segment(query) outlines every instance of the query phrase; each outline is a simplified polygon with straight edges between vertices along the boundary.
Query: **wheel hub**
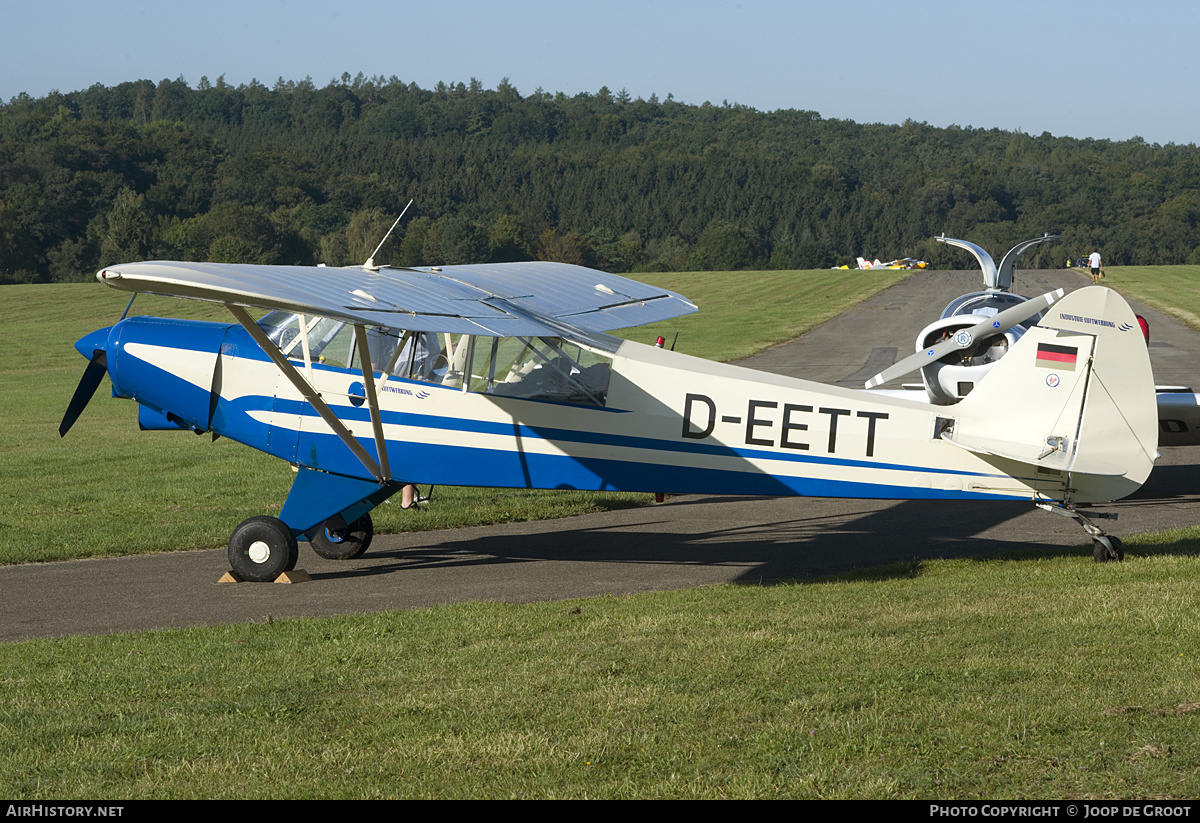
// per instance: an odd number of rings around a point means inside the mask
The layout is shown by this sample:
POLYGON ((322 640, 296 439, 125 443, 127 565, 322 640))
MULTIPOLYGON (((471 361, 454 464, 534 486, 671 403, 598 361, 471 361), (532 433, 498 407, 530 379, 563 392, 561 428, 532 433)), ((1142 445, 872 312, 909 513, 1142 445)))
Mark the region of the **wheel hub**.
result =
POLYGON ((247 553, 250 559, 255 563, 265 563, 269 558, 271 553, 268 544, 262 541, 254 541, 249 547, 247 553))

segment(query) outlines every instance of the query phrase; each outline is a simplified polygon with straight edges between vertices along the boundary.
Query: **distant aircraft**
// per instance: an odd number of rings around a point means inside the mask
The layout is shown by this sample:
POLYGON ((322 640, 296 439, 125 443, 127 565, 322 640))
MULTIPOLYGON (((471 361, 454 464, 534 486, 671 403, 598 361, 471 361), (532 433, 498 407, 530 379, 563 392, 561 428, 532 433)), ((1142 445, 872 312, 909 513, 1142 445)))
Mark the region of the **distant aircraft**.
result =
MULTIPOLYGON (((999 361, 1029 329, 1042 318, 1042 312, 1034 313, 1026 320, 1001 331, 988 332, 986 320, 1028 299, 1011 291, 1015 262, 1026 250, 1038 244, 1059 239, 1060 235, 1045 235, 1016 245, 1003 258, 998 268, 986 250, 970 242, 941 236, 935 240, 970 251, 981 266, 986 290, 960 296, 948 304, 939 318, 921 331, 916 342, 915 353, 867 381, 866 388, 873 389, 897 377, 920 369, 923 386, 917 389, 895 390, 887 392, 895 396, 922 399, 940 406, 956 404, 974 390, 999 361), (965 331, 969 332, 971 343, 933 359, 927 352, 935 343, 956 337, 965 331)), ((1156 400, 1159 422, 1159 446, 1200 446, 1200 398, 1189 386, 1156 386, 1156 400)), ((1135 322, 1132 327, 1142 333, 1139 323, 1135 322)))
MULTIPOLYGON (((871 261, 859 256, 857 259, 857 268, 862 270, 879 269, 924 269, 929 265, 924 261, 913 258, 905 258, 893 260, 885 263, 878 260, 871 261)), ((841 268, 849 268, 846 265, 841 268)))
POLYGON ((109 266, 96 275, 110 287, 225 304, 234 322, 221 323, 127 316, 75 344, 89 363, 59 429, 64 436, 108 373, 114 396, 136 400, 143 429, 187 430, 227 437, 291 462, 298 472, 279 517, 255 516, 235 527, 229 541, 228 560, 240 579, 265 582, 296 566, 299 539, 325 557, 358 557, 374 533, 369 511, 408 484, 722 494, 1030 501, 1078 519, 1094 538, 1096 560, 1120 559, 1121 542, 1088 522, 1075 505, 1123 498, 1143 484, 1156 459, 1157 423, 1149 359, 1132 312, 1118 294, 1100 286, 1018 302, 929 347, 932 361, 972 346, 974 337, 1006 333, 1054 303, 1057 310, 1023 332, 982 384, 959 402, 945 407, 754 371, 608 336, 604 332, 692 313, 697 307, 680 295, 604 272, 550 262, 407 268, 336 268, 146 262, 109 266), (248 310, 269 310, 257 322, 248 310))

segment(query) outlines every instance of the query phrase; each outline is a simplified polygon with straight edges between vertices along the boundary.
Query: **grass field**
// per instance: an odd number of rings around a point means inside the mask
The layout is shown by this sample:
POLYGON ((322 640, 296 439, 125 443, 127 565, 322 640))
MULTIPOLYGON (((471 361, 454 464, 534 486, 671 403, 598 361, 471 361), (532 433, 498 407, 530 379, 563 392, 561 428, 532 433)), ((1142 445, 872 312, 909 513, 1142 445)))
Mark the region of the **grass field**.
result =
MULTIPOLYGON (((919 562, 833 580, 767 587, 735 586, 519 606, 472 603, 427 610, 0 644, 0 795, 14 799, 245 797, 414 797, 1193 798, 1200 794, 1199 529, 1128 539, 1126 563, 1092 564, 1089 549, 966 560, 919 562)), ((68 342, 117 316, 119 305, 63 306, 42 292, 11 287, 5 315, 16 345, 0 376, 0 464, 6 503, 0 543, 5 552, 55 533, 65 546, 99 530, 93 553, 120 551, 131 522, 143 520, 126 549, 161 550, 148 535, 172 521, 215 522, 212 546, 222 544, 230 523, 281 502, 288 476, 249 451, 185 435, 137 435, 130 404, 96 400, 63 445, 54 430, 83 364, 68 342), (32 311, 53 314, 60 329, 52 346, 32 311), (125 497, 141 492, 160 496, 136 510, 125 497), (119 472, 148 472, 154 475, 122 487, 119 472)), ((728 346, 743 333, 684 325, 679 347, 728 346)), ((1179 267, 1174 305, 1200 317, 1197 267, 1179 267)), ((1148 286, 1134 271, 1111 270, 1110 283, 1142 299, 1148 286)), ((746 315, 791 321, 812 299, 789 311, 778 297, 746 315)), ((707 308, 700 280, 677 288, 707 308)), ((713 290, 730 291, 715 274, 713 290)))
POLYGON ((1116 267, 1105 270, 1106 276, 1100 285, 1106 285, 1176 318, 1200 332, 1200 266, 1180 265, 1176 266, 1138 267, 1116 267))
POLYGON ((853 798, 1193 798, 1200 794, 1200 699, 1197 541, 1132 542, 1125 564, 1093 564, 1088 552, 913 564, 839 580, 767 587, 734 586, 517 606, 479 602, 414 611, 0 645, 0 795, 10 798, 360 797, 853 798))

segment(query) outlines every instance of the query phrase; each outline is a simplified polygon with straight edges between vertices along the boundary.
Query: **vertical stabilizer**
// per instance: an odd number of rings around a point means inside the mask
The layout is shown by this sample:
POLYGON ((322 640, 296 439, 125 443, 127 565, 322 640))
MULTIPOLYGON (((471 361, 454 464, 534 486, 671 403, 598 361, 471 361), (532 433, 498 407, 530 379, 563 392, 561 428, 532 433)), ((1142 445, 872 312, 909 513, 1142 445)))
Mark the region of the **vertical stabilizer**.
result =
POLYGON ((1106 288, 1092 287, 1073 292, 1050 309, 1037 327, 1031 328, 969 396, 954 407, 956 414, 952 431, 944 439, 975 452, 1028 464, 1045 483, 1046 496, 1082 502, 1114 500, 1132 493, 1146 480, 1157 456, 1158 421, 1153 381, 1147 348, 1134 314, 1120 295, 1106 288))

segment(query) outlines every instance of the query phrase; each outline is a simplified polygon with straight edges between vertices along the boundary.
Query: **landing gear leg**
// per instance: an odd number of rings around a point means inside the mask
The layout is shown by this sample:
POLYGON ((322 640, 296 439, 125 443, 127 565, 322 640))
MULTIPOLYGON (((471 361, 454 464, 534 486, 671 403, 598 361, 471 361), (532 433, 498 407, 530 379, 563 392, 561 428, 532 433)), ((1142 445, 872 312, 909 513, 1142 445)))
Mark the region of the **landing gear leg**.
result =
POLYGON ((1118 514, 1092 511, 1089 516, 1082 515, 1072 504, 1053 504, 1037 502, 1039 508, 1065 516, 1075 520, 1093 540, 1094 548, 1093 556, 1095 562, 1121 562, 1124 556, 1122 540, 1106 533, 1103 529, 1091 522, 1091 518, 1117 520, 1118 514))

